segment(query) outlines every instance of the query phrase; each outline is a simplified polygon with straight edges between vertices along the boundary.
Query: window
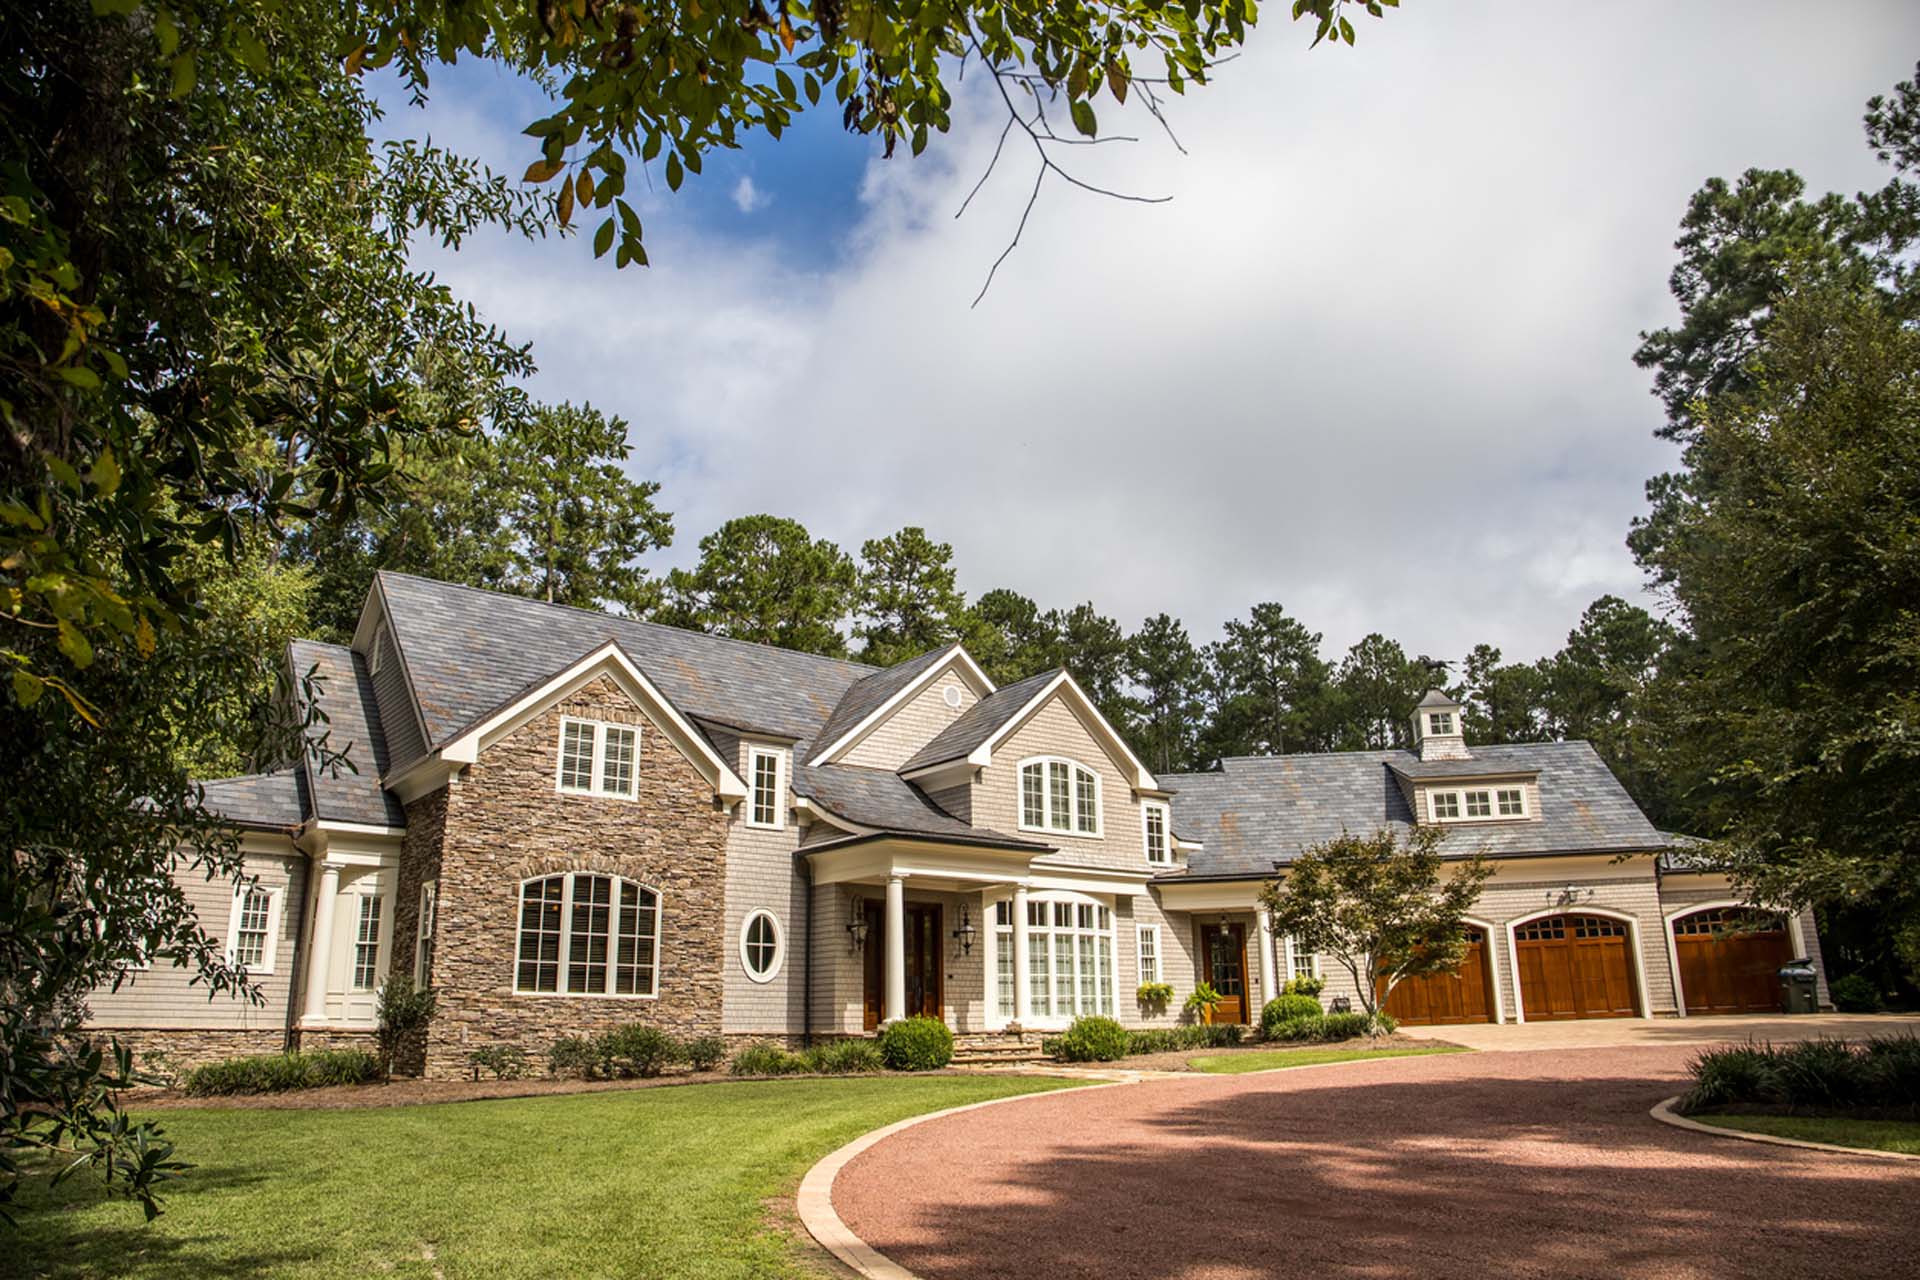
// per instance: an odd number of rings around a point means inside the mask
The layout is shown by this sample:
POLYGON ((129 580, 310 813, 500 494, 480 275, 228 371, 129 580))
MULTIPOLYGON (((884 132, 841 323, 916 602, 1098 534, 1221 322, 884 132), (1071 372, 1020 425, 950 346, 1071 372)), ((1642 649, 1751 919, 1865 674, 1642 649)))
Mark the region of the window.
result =
POLYGON ((1137 931, 1138 978, 1141 985, 1160 982, 1159 941, 1159 926, 1141 925, 1137 931))
POLYGON ((1431 795, 1432 814, 1435 820, 1457 820, 1460 816, 1460 796, 1458 792, 1436 792, 1431 795))
POLYGON ((1145 844, 1146 860, 1151 864, 1167 864, 1171 862, 1168 828, 1168 811, 1165 805, 1151 802, 1143 805, 1143 818, 1145 830, 1145 844))
POLYGON ((1435 712, 1429 714, 1429 734, 1435 736, 1449 736, 1454 733, 1452 712, 1435 712))
POLYGON ((277 891, 255 885, 244 888, 234 896, 227 958, 232 964, 259 973, 272 973, 274 954, 274 922, 277 891))
POLYGON ((1465 792, 1466 814, 1469 818, 1485 818, 1491 816, 1491 800, 1490 793, 1484 790, 1465 792))
POLYGON ((1284 940, 1284 949, 1288 978, 1313 977, 1320 975, 1317 955, 1305 951, 1296 945, 1295 939, 1289 935, 1284 940))
POLYGON ((1027 829, 1063 832, 1093 836, 1100 835, 1100 784, 1096 772, 1074 761, 1059 759, 1042 759, 1021 762, 1021 826, 1027 829))
POLYGON ((414 979, 416 988, 423 988, 428 985, 431 975, 437 908, 437 882, 428 882, 421 885, 417 928, 414 979))
POLYGON ((741 958, 748 977, 757 982, 768 982, 779 972, 783 958, 783 934, 777 919, 769 912, 762 910, 751 913, 743 925, 741 937, 741 958))
POLYGON ((568 718, 562 719, 558 781, 558 788, 563 792, 632 798, 636 793, 638 733, 637 727, 568 718))
POLYGON ((1015 1013, 1014 957, 1013 953, 1012 904, 1008 899, 996 903, 993 910, 997 1007, 1004 1016, 1011 1018, 1015 1013))
MULTIPOLYGON (((1111 909, 1091 902, 1037 899, 1028 902, 1027 926, 1031 1014, 1036 1018, 1070 1019, 1083 1014, 1113 1015, 1115 970, 1111 909)), ((1013 1017, 1011 908, 1009 904, 1004 928, 996 906, 996 945, 1006 954, 1006 976, 1000 987, 1002 1015, 1013 1017)))
POLYGON ((1496 797, 1499 815, 1503 817, 1525 817, 1524 794, 1521 788, 1496 790, 1496 797))
POLYGON ((1431 818, 1435 821, 1484 821, 1496 818, 1520 818, 1526 816, 1524 790, 1517 787, 1431 792, 1429 799, 1431 818))
POLYGON ((515 991, 530 994, 656 996, 660 910, 658 895, 650 889, 619 877, 571 872, 530 880, 522 884, 515 991))
POLYGON ((750 751, 750 769, 751 793, 748 820, 750 826, 776 829, 784 826, 781 799, 781 752, 755 748, 750 751))
POLYGON ((378 979, 379 942, 382 900, 380 896, 368 894, 360 897, 356 932, 352 988, 364 992, 375 988, 378 979))

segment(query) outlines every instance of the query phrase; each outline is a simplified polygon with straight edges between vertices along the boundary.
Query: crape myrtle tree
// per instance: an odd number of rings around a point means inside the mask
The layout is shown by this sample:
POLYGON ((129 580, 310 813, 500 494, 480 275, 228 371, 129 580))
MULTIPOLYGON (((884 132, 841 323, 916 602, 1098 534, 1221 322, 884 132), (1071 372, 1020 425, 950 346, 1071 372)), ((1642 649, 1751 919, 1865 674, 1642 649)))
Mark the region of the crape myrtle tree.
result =
POLYGON ((1306 850, 1260 890, 1260 902, 1270 913, 1275 933, 1292 936, 1305 951, 1331 957, 1350 973, 1369 1022, 1370 1034, 1385 1034, 1378 1013, 1395 986, 1404 979, 1457 970, 1467 951, 1463 920, 1493 869, 1481 855, 1448 864, 1438 851, 1444 834, 1435 827, 1416 827, 1403 839, 1394 828, 1384 827, 1368 835, 1346 834, 1306 850))
MULTIPOLYGON (((210 877, 239 876, 232 841, 196 801, 176 749, 190 673, 241 660, 210 620, 196 544, 238 560, 297 521, 335 521, 388 500, 401 451, 522 417, 530 358, 409 260, 422 237, 453 248, 484 226, 536 237, 592 220, 594 249, 624 265, 646 262, 641 223, 625 196, 630 165, 649 165, 675 191, 708 151, 762 130, 777 139, 801 109, 836 110, 848 129, 918 150, 949 124, 950 80, 966 63, 989 72, 1044 178, 1065 175, 1056 144, 1098 134, 1097 112, 1134 94, 1154 113, 1243 41, 1255 14, 1247 0, 979 4, 702 2, 359 5, 328 0, 21 0, 0 21, 0 699, 0 795, 8 795, 0 869, 0 1197, 11 1195, 20 1148, 51 1143, 94 1156, 109 1185, 152 1202, 159 1140, 103 1107, 100 1085, 120 1068, 71 1047, 81 997, 123 968, 131 947, 190 968, 210 990, 249 990, 166 883, 181 856, 210 877), (434 145, 370 140, 379 109, 360 81, 369 68, 392 67, 413 96, 426 98, 435 68, 460 59, 487 59, 547 89, 555 110, 529 125, 527 187, 434 145)), ((1342 0, 1301 0, 1319 39, 1354 40, 1342 0)))

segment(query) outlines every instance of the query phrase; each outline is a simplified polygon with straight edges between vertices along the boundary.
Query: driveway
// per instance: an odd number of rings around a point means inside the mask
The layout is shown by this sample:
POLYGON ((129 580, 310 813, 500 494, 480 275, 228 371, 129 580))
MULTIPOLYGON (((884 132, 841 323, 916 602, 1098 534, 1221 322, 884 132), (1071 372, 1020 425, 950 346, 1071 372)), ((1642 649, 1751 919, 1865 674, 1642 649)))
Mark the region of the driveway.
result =
POLYGON ((1653 1103, 1680 1090, 1689 1045, 1407 1057, 1237 1077, 1194 1076, 1051 1094, 929 1121, 883 1140, 850 1162, 833 1185, 833 1204, 848 1226, 874 1248, 924 1277, 1076 1277, 1233 1280, 1262 1276, 1472 1277, 1504 1276, 1913 1276, 1920 1170, 1907 1163, 1765 1146, 1674 1130, 1647 1117, 1653 1103))
POLYGON ((1482 1050, 1568 1049, 1607 1046, 1695 1045, 1746 1040, 1788 1042, 1823 1036, 1854 1039, 1873 1035, 1920 1034, 1920 1015, 1904 1014, 1866 1015, 1822 1014, 1805 1016, 1757 1015, 1598 1019, 1499 1024, 1480 1024, 1402 1028, 1404 1035, 1448 1042, 1482 1050))

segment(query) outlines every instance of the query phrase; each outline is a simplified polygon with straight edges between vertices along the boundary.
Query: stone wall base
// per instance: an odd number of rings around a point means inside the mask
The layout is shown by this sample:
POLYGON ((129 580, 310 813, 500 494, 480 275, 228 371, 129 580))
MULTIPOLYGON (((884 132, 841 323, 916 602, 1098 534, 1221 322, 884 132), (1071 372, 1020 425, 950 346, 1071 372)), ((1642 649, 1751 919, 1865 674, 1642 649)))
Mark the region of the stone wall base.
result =
POLYGON ((112 1040, 132 1049, 135 1069, 149 1074, 170 1076, 185 1069, 235 1058, 280 1053, 286 1048, 286 1034, 281 1028, 221 1029, 90 1028, 87 1035, 104 1050, 112 1040))
POLYGON ((302 1029, 295 1031, 295 1048, 302 1052, 316 1052, 332 1050, 358 1050, 378 1055, 377 1034, 371 1029, 352 1030, 342 1029, 302 1029))

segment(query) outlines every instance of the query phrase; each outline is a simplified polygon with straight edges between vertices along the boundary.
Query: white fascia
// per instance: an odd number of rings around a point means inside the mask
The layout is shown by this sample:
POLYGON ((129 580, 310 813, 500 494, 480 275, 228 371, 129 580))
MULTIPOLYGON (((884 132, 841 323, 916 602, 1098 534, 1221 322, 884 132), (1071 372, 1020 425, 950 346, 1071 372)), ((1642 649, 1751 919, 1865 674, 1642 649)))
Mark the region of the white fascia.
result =
POLYGON ((1049 681, 1013 716, 964 758, 968 765, 981 769, 990 765, 994 748, 1018 729, 1050 698, 1057 694, 1065 696, 1085 720, 1094 726, 1110 759, 1128 773, 1127 782, 1136 791, 1160 791, 1157 780, 1106 719, 1070 673, 1063 669, 1049 681))

